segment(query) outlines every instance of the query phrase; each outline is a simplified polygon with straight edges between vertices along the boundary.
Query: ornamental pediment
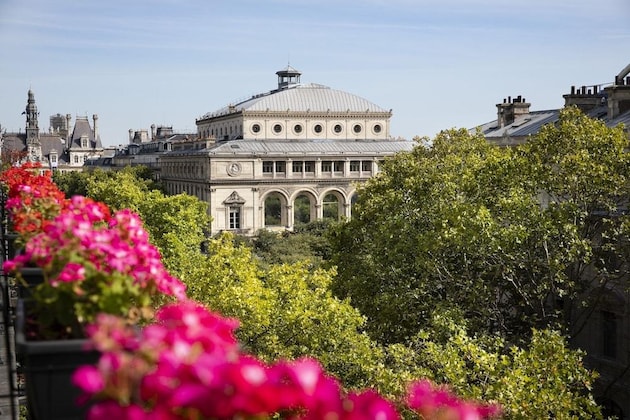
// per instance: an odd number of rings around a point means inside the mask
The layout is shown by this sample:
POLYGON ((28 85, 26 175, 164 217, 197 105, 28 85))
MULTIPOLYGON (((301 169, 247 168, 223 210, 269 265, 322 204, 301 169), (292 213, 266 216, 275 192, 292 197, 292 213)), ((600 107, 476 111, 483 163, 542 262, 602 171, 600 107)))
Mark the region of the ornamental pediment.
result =
POLYGON ((230 195, 223 203, 228 205, 233 204, 243 204, 245 203, 245 199, 244 199, 235 191, 233 191, 230 195))

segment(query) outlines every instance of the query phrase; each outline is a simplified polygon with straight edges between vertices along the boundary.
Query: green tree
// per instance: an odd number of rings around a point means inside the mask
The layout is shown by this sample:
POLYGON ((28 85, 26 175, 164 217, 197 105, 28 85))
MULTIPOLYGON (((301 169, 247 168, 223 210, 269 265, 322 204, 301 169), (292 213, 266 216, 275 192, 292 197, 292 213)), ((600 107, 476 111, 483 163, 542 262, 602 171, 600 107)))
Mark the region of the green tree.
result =
POLYGON ((60 189, 65 193, 68 198, 76 195, 88 196, 87 188, 88 180, 93 177, 98 177, 102 178, 106 177, 106 173, 99 169, 98 169, 93 172, 74 171, 68 172, 61 172, 57 171, 53 172, 53 179, 60 189))
POLYGON ((281 233, 262 229, 258 232, 255 238, 246 242, 250 243, 256 256, 260 258, 264 262, 268 264, 293 263, 304 261, 308 261, 313 268, 325 265, 326 261, 330 259, 331 251, 329 241, 325 233, 330 223, 325 221, 317 221, 300 225, 291 232, 285 231, 281 233))
POLYGON ((153 176, 151 171, 148 167, 142 166, 128 166, 119 171, 105 171, 99 168, 92 171, 82 171, 60 172, 57 171, 53 173, 53 179, 60 189, 69 197, 76 195, 88 196, 88 183, 98 180, 102 182, 108 179, 117 179, 122 174, 130 175, 138 185, 142 185, 149 190, 161 189, 161 185, 153 180, 153 176))
MULTIPOLYGON (((627 188, 627 157, 624 151, 627 141, 621 129, 611 129, 571 108, 562 112, 558 125, 546 127, 523 147, 514 149, 496 147, 489 144, 480 133, 472 134, 465 130, 451 130, 440 133, 428 148, 419 145, 411 153, 403 153, 385 162, 383 172, 360 189, 352 220, 336 230, 332 237, 334 261, 338 266, 339 274, 334 286, 338 296, 347 297, 368 317, 371 334, 384 342, 400 342, 412 336, 425 325, 435 308, 457 308, 464 313, 472 331, 498 333, 516 341, 526 340, 532 327, 567 326, 570 318, 565 306, 552 306, 558 299, 575 298, 592 284, 594 278, 584 275, 592 265, 594 252, 603 247, 599 261, 605 267, 604 259, 615 248, 620 256, 618 228, 624 217, 617 211, 627 188)), ((620 274, 619 269, 608 266, 597 275, 620 274)))
POLYGON ((206 240, 211 221, 207 211, 207 204, 196 197, 184 194, 168 196, 157 190, 153 190, 145 194, 143 201, 138 204, 138 211, 150 235, 152 243, 157 246, 161 253, 166 267, 173 274, 183 279, 202 256, 202 245, 206 240))
POLYGON ((385 346, 376 343, 364 332, 365 318, 346 301, 335 298, 329 290, 335 270, 311 269, 305 263, 259 265, 250 248, 243 244, 236 245, 232 235, 224 234, 209 241, 209 254, 188 280, 189 296, 226 315, 238 318, 241 324, 237 333, 246 350, 269 361, 281 358, 293 359, 306 355, 318 358, 329 372, 338 377, 347 388, 373 388, 393 399, 402 398, 410 380, 428 377, 438 383, 449 385, 462 396, 496 402, 505 407, 506 419, 545 418, 551 415, 557 418, 597 418, 598 411, 587 391, 592 376, 581 366, 581 354, 568 350, 564 341, 558 334, 544 331, 535 333, 530 348, 508 348, 501 339, 475 338, 468 335, 460 315, 433 317, 428 332, 421 331, 408 345, 396 344, 385 346))
POLYGON ((465 330, 465 321, 460 319, 456 323, 451 317, 437 316, 430 321, 429 328, 415 336, 411 345, 413 360, 421 373, 436 382, 448 384, 457 393, 468 398, 499 402, 503 409, 505 419, 553 418, 558 419, 601 418, 600 410, 589 392, 596 377, 582 366, 582 352, 571 350, 560 333, 548 330, 534 330, 530 344, 523 348, 515 346, 507 347, 505 341, 499 338, 473 337, 465 330))
POLYGON ((528 179, 540 192, 547 212, 556 214, 564 227, 563 239, 570 238, 576 246, 569 246, 569 240, 557 241, 554 245, 555 249, 564 248, 565 252, 558 260, 556 275, 561 285, 555 294, 562 299, 564 312, 573 322, 570 326, 571 335, 577 335, 589 320, 592 313, 606 290, 616 288, 623 290, 627 287, 629 252, 629 239, 627 206, 629 189, 630 160, 627 151, 628 139, 621 126, 609 128, 603 122, 586 117, 576 107, 563 110, 557 124, 543 127, 539 134, 517 151, 525 163, 523 167, 528 179))
POLYGON ((106 172, 102 171, 63 174, 55 180, 67 191, 75 192, 105 203, 114 211, 127 208, 139 214, 153 244, 158 247, 163 257, 165 265, 171 273, 182 278, 186 277, 201 255, 201 247, 206 238, 211 218, 207 215, 207 204, 192 196, 184 194, 169 196, 163 194, 152 180, 148 171, 142 167, 129 167, 119 171, 106 172))
POLYGON ((460 307, 477 331, 507 329, 506 313, 518 308, 504 308, 502 304, 511 288, 509 265, 513 245, 527 239, 529 231, 523 220, 532 225, 539 223, 540 211, 536 199, 519 185, 518 180, 505 174, 513 172, 512 150, 490 146, 480 134, 472 135, 465 130, 451 130, 439 133, 430 149, 418 144, 411 153, 402 153, 384 162, 383 172, 360 188, 352 220, 338 228, 332 236, 333 262, 337 264, 339 273, 334 286, 338 296, 347 297, 368 317, 371 334, 382 342, 401 342, 417 333, 428 321, 436 308, 460 307))
POLYGON ((187 282, 189 296, 228 316, 239 318, 241 325, 238 334, 246 349, 267 360, 283 358, 292 359, 306 355, 318 358, 329 372, 343 379, 345 386, 361 388, 369 385, 376 374, 372 372, 379 368, 382 351, 362 330, 365 320, 355 308, 333 296, 329 288, 334 271, 320 269, 310 270, 306 263, 259 265, 250 248, 244 245, 236 246, 232 235, 224 234, 209 241, 209 255, 187 282))

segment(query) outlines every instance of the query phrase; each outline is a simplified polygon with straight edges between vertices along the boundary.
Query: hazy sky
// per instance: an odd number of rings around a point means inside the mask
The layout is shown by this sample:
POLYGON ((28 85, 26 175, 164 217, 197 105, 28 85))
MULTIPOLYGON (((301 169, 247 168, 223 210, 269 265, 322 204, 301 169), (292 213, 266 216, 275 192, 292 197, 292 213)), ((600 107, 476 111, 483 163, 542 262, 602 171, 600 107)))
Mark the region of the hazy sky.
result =
POLYGON ((391 135, 410 139, 418 134, 432 137, 443 128, 471 127, 496 119, 496 104, 508 96, 524 95, 533 110, 560 108, 571 85, 609 83, 630 61, 630 0, 265 0, 54 0, 0 0, 0 125, 10 131, 24 130, 24 111, 29 87, 34 91, 40 113, 40 130, 47 130, 52 114, 99 115, 100 134, 105 146, 128 143, 128 129, 149 129, 150 125, 172 125, 176 131, 195 131, 195 118, 242 98, 276 88, 276 72, 289 63, 302 72, 302 82, 319 83, 361 96, 393 112, 391 135))

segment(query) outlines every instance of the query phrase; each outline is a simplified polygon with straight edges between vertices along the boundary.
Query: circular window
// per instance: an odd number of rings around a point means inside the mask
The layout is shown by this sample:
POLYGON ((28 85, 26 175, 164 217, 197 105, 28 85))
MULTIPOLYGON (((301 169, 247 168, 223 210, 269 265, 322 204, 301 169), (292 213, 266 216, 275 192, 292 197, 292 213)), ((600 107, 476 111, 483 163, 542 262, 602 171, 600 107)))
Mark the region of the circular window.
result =
POLYGON ((259 133, 261 129, 261 126, 258 124, 253 124, 252 127, 252 132, 255 133, 259 133))
POLYGON ((378 134, 379 132, 380 134, 382 130, 382 126, 380 124, 376 124, 375 126, 374 124, 373 131, 378 134))
POLYGON ((316 124, 313 128, 314 132, 318 134, 322 132, 323 128, 321 124, 316 124))
POLYGON ((298 134, 300 134, 301 133, 303 129, 302 130, 302 125, 298 124, 297 123, 294 127, 294 132, 298 134))
POLYGON ((353 126, 353 129, 354 133, 358 134, 361 133, 362 129, 361 125, 357 124, 353 126))
POLYGON ((281 133, 282 131, 282 125, 280 124, 275 124, 273 127, 273 131, 276 133, 281 133))
POLYGON ((333 129, 335 133, 341 133, 342 131, 342 126, 340 124, 336 124, 333 129))

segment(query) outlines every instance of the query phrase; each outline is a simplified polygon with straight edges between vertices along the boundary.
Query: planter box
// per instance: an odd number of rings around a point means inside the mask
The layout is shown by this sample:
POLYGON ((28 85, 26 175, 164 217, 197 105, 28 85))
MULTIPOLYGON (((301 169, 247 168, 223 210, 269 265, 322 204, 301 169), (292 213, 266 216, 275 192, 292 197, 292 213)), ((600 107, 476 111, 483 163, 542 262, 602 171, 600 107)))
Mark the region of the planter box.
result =
POLYGON ((82 392, 71 383, 71 377, 76 368, 84 364, 95 364, 99 356, 98 351, 84 351, 87 340, 81 339, 41 341, 27 341, 24 332, 24 319, 25 313, 24 302, 20 299, 18 306, 16 324, 16 351, 18 360, 21 364, 24 375, 29 418, 33 420, 50 419, 84 419, 87 411, 87 406, 77 406, 77 400, 82 392))
POLYGON ((16 279, 17 288, 18 292, 18 298, 27 299, 31 297, 31 293, 29 289, 33 288, 38 285, 44 282, 44 277, 42 268, 36 267, 24 267, 19 270, 22 277, 23 281, 16 279))

